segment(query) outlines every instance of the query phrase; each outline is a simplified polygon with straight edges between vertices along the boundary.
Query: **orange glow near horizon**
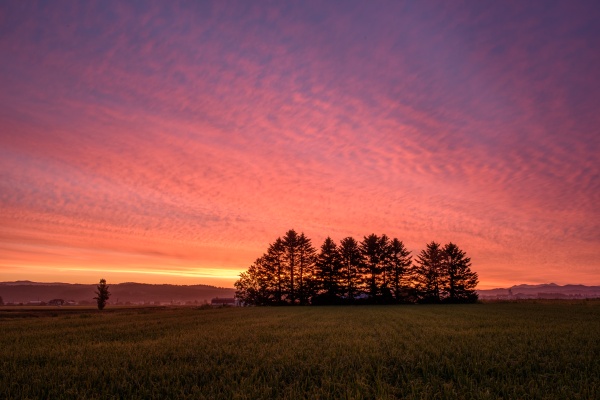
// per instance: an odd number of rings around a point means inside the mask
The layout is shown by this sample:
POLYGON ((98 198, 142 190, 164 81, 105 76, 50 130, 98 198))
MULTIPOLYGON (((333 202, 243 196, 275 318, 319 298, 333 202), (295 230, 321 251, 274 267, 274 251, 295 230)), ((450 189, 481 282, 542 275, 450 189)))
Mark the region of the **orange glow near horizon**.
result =
POLYGON ((599 10, 590 5, 562 3, 553 7, 432 3, 364 4, 311 3, 262 5, 240 3, 234 8, 218 2, 137 5, 111 1, 85 4, 31 3, 29 9, 14 1, 0 5, 0 106, 0 281, 23 280, 80 283, 135 281, 149 283, 206 284, 231 287, 236 279, 278 237, 291 228, 306 234, 317 248, 328 235, 338 242, 348 235, 360 240, 371 232, 401 239, 414 256, 430 241, 453 242, 466 252, 480 278, 479 289, 543 283, 600 285, 600 190, 599 173, 600 77, 596 69, 600 45, 599 10))

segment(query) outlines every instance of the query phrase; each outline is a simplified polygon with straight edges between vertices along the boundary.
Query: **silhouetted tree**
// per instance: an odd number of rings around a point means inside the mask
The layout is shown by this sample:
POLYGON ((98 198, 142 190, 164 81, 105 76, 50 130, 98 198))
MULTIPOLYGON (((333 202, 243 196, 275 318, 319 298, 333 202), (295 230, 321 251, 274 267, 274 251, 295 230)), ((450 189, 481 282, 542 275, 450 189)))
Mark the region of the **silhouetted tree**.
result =
POLYGON ((447 243, 442 250, 442 269, 444 277, 443 284, 443 297, 446 302, 454 303, 475 302, 478 297, 475 288, 478 282, 478 278, 477 273, 471 271, 471 267, 470 258, 466 257, 465 252, 461 250, 453 243, 447 243))
POLYGON ((346 237, 340 242, 339 251, 341 260, 343 277, 343 290, 349 302, 353 301, 358 290, 362 257, 358 243, 353 237, 346 237))
POLYGON ((436 303, 440 302, 440 284, 442 269, 442 259, 443 255, 439 244, 433 241, 427 245, 426 249, 421 251, 413 268, 413 277, 417 294, 420 302, 432 303, 436 303))
POLYGON ((385 234, 380 237, 375 234, 371 234, 363 239, 359 246, 362 257, 362 271, 363 287, 371 300, 376 300, 382 292, 382 288, 387 288, 387 273, 386 269, 387 265, 387 247, 389 240, 385 234))
POLYGON ((103 310, 110 296, 110 292, 108 290, 108 286, 105 279, 101 279, 98 285, 97 284, 97 289, 95 293, 97 296, 93 298, 98 301, 97 302, 97 306, 99 310, 103 310))
POLYGON ((289 278, 288 272, 285 265, 285 247, 281 238, 277 238, 269 247, 266 255, 265 256, 263 267, 272 271, 273 272, 274 286, 274 302, 279 305, 283 303, 287 290, 289 278))
POLYGON ((240 274, 240 279, 234 283, 236 290, 236 296, 242 303, 250 305, 271 305, 276 303, 275 296, 277 292, 275 275, 273 269, 273 265, 267 263, 267 256, 264 255, 259 258, 250 266, 246 272, 240 274))
POLYGON ((392 282, 391 281, 393 266, 391 262, 391 242, 387 235, 383 234, 379 239, 379 248, 380 270, 379 289, 381 300, 385 303, 389 303, 393 301, 391 286, 392 282))
POLYGON ((339 253, 335 242, 328 236, 321 247, 321 252, 317 255, 315 276, 319 284, 319 291, 321 302, 330 304, 339 302, 339 297, 341 293, 342 266, 339 253))
POLYGON ((402 241, 400 241, 396 238, 394 238, 389 245, 389 253, 390 273, 391 285, 396 302, 400 302, 405 301, 407 294, 407 277, 412 258, 409 251, 405 247, 402 241))
POLYGON ((315 253, 310 241, 303 233, 299 235, 293 230, 289 230, 284 237, 276 239, 269 247, 266 254, 254 262, 246 273, 240 274, 240 279, 235 282, 236 292, 236 297, 246 304, 259 305, 269 304, 273 305, 294 304, 307 304, 312 294, 311 288, 315 253))
POLYGON ((0 306, 3 306, 4 304, 3 298, 0 296, 0 306))
POLYGON ((284 249, 284 254, 286 263, 287 271, 289 277, 288 284, 289 303, 294 304, 296 300, 296 295, 294 278, 298 268, 299 244, 299 235, 292 229, 285 234, 282 241, 284 249))
POLYGON ((300 305, 308 304, 310 298, 314 295, 315 289, 314 274, 314 270, 316 254, 316 250, 312 245, 311 240, 301 233, 298 238, 298 286, 297 295, 300 305))
MULTIPOLYGON (((412 266, 410 253, 401 241, 395 238, 391 240, 385 235, 378 236, 374 234, 367 236, 359 243, 351 237, 344 238, 338 247, 329 236, 324 242, 318 254, 307 237, 303 233, 299 234, 290 229, 287 233, 270 244, 266 253, 254 262, 235 284, 237 298, 247 305, 318 304, 351 303, 361 291, 369 295, 369 302, 383 303, 417 301, 425 303, 452 302, 472 302, 477 300, 475 289, 478 282, 477 274, 471 270, 470 258, 452 242, 442 248, 435 242, 430 243, 421 251, 412 266)), ((108 288, 103 279, 98 288, 103 284, 108 288)))

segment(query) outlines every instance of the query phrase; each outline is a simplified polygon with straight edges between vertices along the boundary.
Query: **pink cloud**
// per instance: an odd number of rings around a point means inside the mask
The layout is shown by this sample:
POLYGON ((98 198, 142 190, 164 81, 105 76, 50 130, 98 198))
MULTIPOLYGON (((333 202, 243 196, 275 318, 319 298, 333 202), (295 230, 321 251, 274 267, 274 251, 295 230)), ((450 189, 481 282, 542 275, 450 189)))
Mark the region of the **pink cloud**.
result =
POLYGON ((596 158, 598 117, 589 107, 600 93, 597 75, 582 63, 599 61, 589 35, 573 39, 573 30, 587 19, 562 21, 556 28, 556 42, 543 41, 546 26, 529 17, 496 26, 504 36, 486 27, 494 14, 450 7, 438 12, 426 5, 404 10, 350 8, 339 13, 292 7, 267 8, 251 6, 242 12, 216 3, 210 10, 164 10, 156 4, 141 11, 120 3, 99 14, 94 6, 64 9, 50 6, 43 12, 48 24, 39 25, 39 12, 10 13, 22 23, 10 27, 0 42, 11 62, 0 63, 4 90, 0 95, 0 149, 2 246, 13 255, 0 261, 25 263, 28 257, 55 265, 80 253, 87 264, 96 251, 115 251, 102 262, 145 264, 158 268, 166 258, 171 269, 185 272, 204 266, 245 269, 270 241, 291 227, 305 231, 318 245, 328 234, 337 239, 350 235, 359 238, 372 232, 398 236, 416 253, 429 240, 458 242, 474 260, 483 282, 500 282, 502 278, 597 281, 599 184, 596 158), (576 258, 578 264, 566 275, 560 268, 576 258), (35 245, 55 250, 37 254, 35 245), (571 99, 582 99, 576 108, 571 99))

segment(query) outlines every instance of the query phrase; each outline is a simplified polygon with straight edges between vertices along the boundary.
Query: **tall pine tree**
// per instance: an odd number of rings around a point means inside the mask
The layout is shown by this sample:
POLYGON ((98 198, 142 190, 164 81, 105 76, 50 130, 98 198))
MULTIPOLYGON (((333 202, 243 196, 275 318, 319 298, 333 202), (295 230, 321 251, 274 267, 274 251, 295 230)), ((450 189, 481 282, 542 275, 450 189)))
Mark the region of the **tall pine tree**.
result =
POLYGON ((381 289, 385 282, 386 275, 385 270, 386 250, 383 244, 387 243, 387 238, 384 234, 381 238, 375 234, 364 237, 360 245, 360 249, 363 261, 361 265, 362 267, 363 289, 368 295, 371 301, 378 300, 381 293, 381 289))
POLYGON ((298 284, 297 295, 300 305, 308 304, 315 291, 314 269, 315 265, 316 251, 312 245, 311 240, 302 233, 298 237, 298 284))
POLYGON ((432 241, 426 247, 417 257, 416 263, 413 268, 412 276, 419 301, 426 303, 439 303, 441 299, 440 294, 440 290, 442 275, 442 252, 440 244, 432 241))
POLYGON ((339 251, 342 265, 343 283, 343 289, 347 302, 352 302, 357 294, 359 289, 360 281, 360 273, 362 257, 358 243, 353 237, 346 237, 340 242, 339 251))
POLYGON ((240 274, 240 279, 234 283, 236 290, 235 296, 244 304, 251 305, 271 305, 276 304, 276 297, 277 291, 275 275, 273 268, 273 264, 268 264, 266 254, 259 258, 250 266, 246 272, 240 274))
POLYGON ((316 278, 320 284, 319 291, 320 297, 328 303, 338 303, 340 298, 342 284, 342 265, 337 246, 331 238, 327 236, 316 259, 316 278))
POLYGON ((382 234, 379 240, 379 257, 380 269, 379 290, 382 302, 389 303, 393 301, 393 297, 391 288, 392 282, 392 273, 391 252, 391 241, 387 235, 382 234))
POLYGON ((282 242, 284 249, 284 255, 286 268, 288 279, 287 283, 288 283, 287 291, 288 297, 288 302, 292 304, 296 304, 297 290, 297 282, 299 247, 299 236, 294 229, 287 231, 284 236, 282 242))
POLYGON ((278 305, 283 304, 286 297, 287 297, 288 277, 288 272, 285 265, 285 248, 282 239, 278 237, 269 247, 264 260, 264 267, 272 270, 274 282, 274 303, 278 305))
POLYGON ((402 241, 395 238, 391 241, 389 248, 390 275, 391 285, 394 298, 396 302, 404 302, 408 297, 408 293, 407 280, 412 258, 409 251, 405 247, 402 241))
POLYGON ((442 264, 442 268, 444 277, 443 286, 443 297, 445 302, 456 303, 475 302, 478 297, 475 288, 478 283, 478 275, 470 269, 471 265, 470 258, 466 256, 465 252, 459 249, 457 245, 450 242, 443 247, 442 251, 443 255, 442 264))

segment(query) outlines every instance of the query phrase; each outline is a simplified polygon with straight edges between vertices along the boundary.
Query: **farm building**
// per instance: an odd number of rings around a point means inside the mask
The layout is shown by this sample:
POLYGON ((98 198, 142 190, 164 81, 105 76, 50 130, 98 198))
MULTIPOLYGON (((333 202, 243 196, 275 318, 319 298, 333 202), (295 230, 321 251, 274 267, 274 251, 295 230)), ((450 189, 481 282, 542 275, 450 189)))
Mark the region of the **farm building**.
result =
POLYGON ((237 299, 233 298, 222 298, 216 297, 211 300, 211 305, 214 306, 239 306, 237 299))

